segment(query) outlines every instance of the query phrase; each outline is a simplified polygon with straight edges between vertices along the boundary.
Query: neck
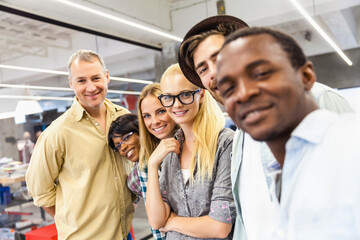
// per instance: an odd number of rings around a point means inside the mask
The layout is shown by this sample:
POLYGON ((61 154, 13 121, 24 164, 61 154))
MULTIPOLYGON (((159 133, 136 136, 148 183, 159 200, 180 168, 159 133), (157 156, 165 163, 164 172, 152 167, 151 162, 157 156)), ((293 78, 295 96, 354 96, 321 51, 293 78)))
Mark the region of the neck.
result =
POLYGON ((184 133, 185 138, 185 142, 187 139, 191 140, 189 139, 194 139, 193 128, 193 124, 182 124, 184 125, 180 125, 180 127, 184 133))
POLYGON ((86 110, 89 114, 92 117, 96 119, 104 117, 106 114, 106 108, 105 104, 102 104, 99 108, 95 108, 87 109, 86 110))
POLYGON ((290 134, 281 138, 278 138, 275 140, 266 141, 266 142, 280 166, 283 167, 285 156, 286 151, 285 148, 286 143, 290 137, 290 134))
POLYGON ((290 138, 292 133, 298 125, 302 122, 305 117, 313 111, 317 110, 319 108, 315 102, 312 97, 309 101, 303 101, 307 103, 302 107, 303 111, 297 111, 298 114, 297 121, 295 121, 293 125, 288 128, 290 129, 285 130, 285 131, 274 138, 269 140, 265 141, 269 147, 279 164, 283 167, 286 151, 285 147, 287 142, 290 138))

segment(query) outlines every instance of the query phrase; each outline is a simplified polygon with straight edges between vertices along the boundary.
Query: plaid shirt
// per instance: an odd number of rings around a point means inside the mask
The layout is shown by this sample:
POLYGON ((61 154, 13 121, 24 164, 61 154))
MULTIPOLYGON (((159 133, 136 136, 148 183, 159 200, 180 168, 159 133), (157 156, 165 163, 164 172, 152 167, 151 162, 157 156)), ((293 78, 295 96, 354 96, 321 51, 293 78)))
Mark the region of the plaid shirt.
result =
MULTIPOLYGON (((145 203, 146 197, 147 186, 148 178, 148 170, 146 165, 141 171, 137 163, 136 162, 130 173, 128 177, 128 186, 131 191, 137 196, 139 197, 143 197, 145 203)), ((158 230, 151 228, 152 233, 155 240, 164 240, 166 239, 166 235, 158 230)))

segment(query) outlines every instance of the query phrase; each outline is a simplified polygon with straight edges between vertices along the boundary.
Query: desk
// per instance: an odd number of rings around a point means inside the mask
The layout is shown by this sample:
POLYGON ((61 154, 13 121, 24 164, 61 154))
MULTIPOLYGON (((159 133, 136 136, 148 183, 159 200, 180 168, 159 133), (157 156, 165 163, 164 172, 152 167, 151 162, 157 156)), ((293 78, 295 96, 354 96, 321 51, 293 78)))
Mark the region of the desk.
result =
POLYGON ((21 182, 25 181, 25 176, 14 175, 14 176, 7 177, 5 176, 0 176, 0 184, 9 184, 14 183, 21 182))

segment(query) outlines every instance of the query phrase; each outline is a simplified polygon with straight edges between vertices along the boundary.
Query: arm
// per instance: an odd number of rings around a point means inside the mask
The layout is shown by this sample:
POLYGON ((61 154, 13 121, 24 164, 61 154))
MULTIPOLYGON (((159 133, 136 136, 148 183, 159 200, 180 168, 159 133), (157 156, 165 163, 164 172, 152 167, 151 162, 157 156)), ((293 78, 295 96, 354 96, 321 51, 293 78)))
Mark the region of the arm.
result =
POLYGON ((217 221, 208 216, 196 217, 181 217, 177 216, 172 212, 164 228, 160 229, 160 230, 165 232, 170 231, 174 231, 179 232, 186 235, 198 238, 226 238, 229 234, 232 228, 232 223, 225 223, 217 221), (211 231, 208 230, 211 229, 211 231))
POLYGON ((50 141, 51 136, 48 136, 45 131, 40 138, 35 146, 34 151, 32 155, 31 160, 26 173, 26 180, 27 186, 29 193, 32 197, 36 206, 52 207, 55 206, 56 198, 56 181, 58 177, 63 161, 63 156, 60 152, 55 150, 56 149, 51 140, 50 141))
POLYGON ((55 206, 50 206, 52 207, 42 207, 48 214, 54 218, 55 214, 55 206))
POLYGON ((154 151, 150 157, 148 161, 148 183, 146 197, 146 210, 150 226, 154 229, 158 229, 164 226, 169 216, 170 212, 170 208, 167 203, 164 203, 160 191, 158 171, 159 166, 162 161, 168 153, 172 152, 179 153, 180 146, 178 141, 172 138, 162 140, 158 146, 154 151))
POLYGON ((142 193, 140 184, 140 180, 138 174, 138 163, 135 163, 135 164, 131 170, 128 177, 127 181, 127 185, 131 192, 137 196, 137 198, 138 200, 138 197, 142 197, 142 193))

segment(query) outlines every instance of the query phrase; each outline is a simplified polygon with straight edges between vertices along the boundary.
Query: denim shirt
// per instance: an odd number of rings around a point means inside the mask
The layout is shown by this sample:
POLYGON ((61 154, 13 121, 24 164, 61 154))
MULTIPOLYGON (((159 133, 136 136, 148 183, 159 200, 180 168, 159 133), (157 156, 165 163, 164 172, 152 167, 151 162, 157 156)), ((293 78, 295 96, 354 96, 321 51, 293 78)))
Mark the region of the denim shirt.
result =
MULTIPOLYGON (((162 169, 159 181, 161 194, 165 202, 167 202, 173 212, 182 217, 194 217, 209 216, 215 220, 226 223, 235 223, 236 211, 231 190, 230 167, 230 156, 234 132, 231 129, 225 128, 220 131, 218 139, 218 144, 214 162, 213 172, 213 176, 212 180, 205 178, 204 182, 201 183, 199 173, 195 167, 193 184, 188 181, 184 184, 183 177, 181 172, 180 159, 175 153, 169 153, 165 158, 162 165, 162 169)), ((187 236, 177 232, 167 232, 167 239, 198 239, 196 238, 187 236)), ((181 128, 175 135, 182 146, 184 140, 181 128)), ((232 239, 232 233, 230 233, 226 239, 232 239)))

